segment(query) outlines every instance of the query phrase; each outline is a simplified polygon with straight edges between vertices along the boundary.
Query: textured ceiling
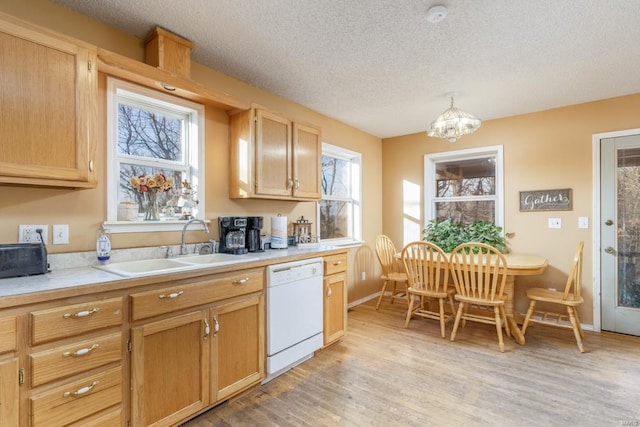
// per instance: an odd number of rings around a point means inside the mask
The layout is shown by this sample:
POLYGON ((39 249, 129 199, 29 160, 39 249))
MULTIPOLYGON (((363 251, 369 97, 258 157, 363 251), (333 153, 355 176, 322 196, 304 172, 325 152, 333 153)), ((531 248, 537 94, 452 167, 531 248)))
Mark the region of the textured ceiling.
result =
POLYGON ((449 94, 456 94, 455 106, 484 120, 492 119, 640 92, 640 0, 288 0, 52 0, 57 3, 141 38, 157 25, 194 42, 191 59, 230 76, 288 99, 382 138, 424 131, 432 120, 449 106, 449 94), (426 11, 436 3, 448 7, 447 19, 434 25, 427 20, 426 11))

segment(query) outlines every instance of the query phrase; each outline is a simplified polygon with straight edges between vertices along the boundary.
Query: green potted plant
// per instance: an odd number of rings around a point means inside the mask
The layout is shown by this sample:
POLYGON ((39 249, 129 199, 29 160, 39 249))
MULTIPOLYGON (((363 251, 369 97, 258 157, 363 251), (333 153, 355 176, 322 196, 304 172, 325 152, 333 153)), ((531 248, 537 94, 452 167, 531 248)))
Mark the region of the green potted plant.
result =
POLYGON ((475 221, 469 225, 454 222, 448 219, 443 221, 432 219, 423 231, 423 240, 432 242, 436 244, 446 252, 451 252, 454 248, 460 244, 468 242, 478 242, 487 244, 497 248, 500 252, 505 253, 509 252, 507 245, 506 238, 510 235, 503 235, 502 228, 486 221, 475 221))

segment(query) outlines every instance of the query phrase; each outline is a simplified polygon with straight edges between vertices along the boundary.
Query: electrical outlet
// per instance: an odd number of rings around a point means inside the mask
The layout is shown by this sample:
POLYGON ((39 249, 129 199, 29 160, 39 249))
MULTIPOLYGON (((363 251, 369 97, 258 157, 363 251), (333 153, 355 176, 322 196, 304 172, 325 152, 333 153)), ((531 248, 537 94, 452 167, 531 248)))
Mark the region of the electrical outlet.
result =
POLYGON ((35 230, 42 229, 42 237, 43 243, 48 244, 48 225, 19 225, 19 243, 39 243, 41 242, 39 233, 35 230))
POLYGON ((361 280, 364 281, 366 280, 366 272, 362 271, 361 274, 361 280))
POLYGON ((53 238, 52 240, 54 245, 57 244, 69 244, 69 224, 54 224, 52 227, 53 234, 53 238))
POLYGON ((548 221, 548 228, 556 229, 560 229, 561 227, 561 218, 549 218, 548 221))

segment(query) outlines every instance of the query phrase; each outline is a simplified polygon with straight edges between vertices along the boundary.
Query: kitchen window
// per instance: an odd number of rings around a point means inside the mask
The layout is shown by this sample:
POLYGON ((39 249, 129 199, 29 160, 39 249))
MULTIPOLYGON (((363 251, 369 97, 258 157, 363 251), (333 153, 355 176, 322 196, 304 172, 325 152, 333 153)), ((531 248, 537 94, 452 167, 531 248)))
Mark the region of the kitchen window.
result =
POLYGON ((167 231, 180 230, 187 219, 204 217, 204 109, 201 105, 146 88, 115 79, 108 78, 107 123, 108 162, 107 169, 107 225, 112 232, 167 231), (157 199, 157 210, 150 207, 151 195, 157 199))
POLYGON ((333 244, 346 243, 361 240, 361 154, 329 144, 323 143, 322 154, 321 186, 322 198, 318 205, 320 226, 320 234, 321 240, 333 244))
POLYGON ((433 219, 440 221, 450 219, 456 223, 469 224, 478 220, 483 220, 503 227, 503 161, 502 146, 487 147, 425 155, 425 205, 426 221, 433 219))

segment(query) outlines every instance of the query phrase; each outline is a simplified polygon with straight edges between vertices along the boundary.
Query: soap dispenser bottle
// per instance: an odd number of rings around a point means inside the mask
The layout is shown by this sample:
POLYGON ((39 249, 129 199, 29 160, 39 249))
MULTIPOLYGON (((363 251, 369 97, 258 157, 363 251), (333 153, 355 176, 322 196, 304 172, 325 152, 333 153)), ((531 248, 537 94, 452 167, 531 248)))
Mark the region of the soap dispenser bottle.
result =
POLYGON ((98 261, 102 264, 106 263, 110 258, 111 244, 110 240, 108 236, 108 230, 103 227, 100 228, 97 233, 96 247, 97 257, 98 261))

